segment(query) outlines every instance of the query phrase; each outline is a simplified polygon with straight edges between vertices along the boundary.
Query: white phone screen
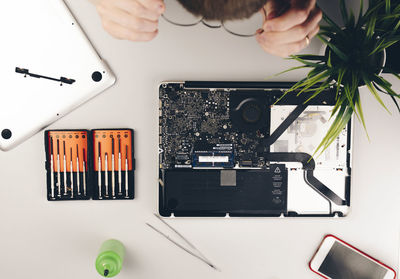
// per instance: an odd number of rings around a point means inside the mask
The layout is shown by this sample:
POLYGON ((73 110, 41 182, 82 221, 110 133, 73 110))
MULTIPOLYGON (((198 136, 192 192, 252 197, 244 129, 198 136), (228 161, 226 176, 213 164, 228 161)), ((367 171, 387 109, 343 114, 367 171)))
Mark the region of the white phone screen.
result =
POLYGON ((330 277, 330 278, 339 279, 383 279, 387 272, 387 270, 373 261, 351 249, 345 246, 339 242, 335 241, 332 246, 326 257, 319 268, 318 271, 330 277))

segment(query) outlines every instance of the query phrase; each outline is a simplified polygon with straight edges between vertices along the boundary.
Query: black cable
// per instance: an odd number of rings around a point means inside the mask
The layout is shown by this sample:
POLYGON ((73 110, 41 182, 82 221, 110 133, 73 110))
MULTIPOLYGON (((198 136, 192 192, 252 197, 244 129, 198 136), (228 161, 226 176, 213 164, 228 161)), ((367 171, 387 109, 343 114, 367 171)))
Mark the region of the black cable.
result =
POLYGON ((268 147, 274 143, 288 128, 304 111, 307 107, 309 105, 305 104, 299 104, 288 116, 275 130, 270 136, 265 139, 264 138, 263 144, 268 146, 268 147))
POLYGON ((281 152, 275 152, 271 153, 267 153, 265 156, 268 161, 285 162, 298 162, 302 163, 304 171, 304 179, 307 184, 313 189, 326 199, 329 203, 332 202, 338 205, 347 205, 346 201, 342 199, 335 193, 315 177, 313 173, 315 169, 315 162, 311 155, 306 153, 298 152, 289 153, 281 152))

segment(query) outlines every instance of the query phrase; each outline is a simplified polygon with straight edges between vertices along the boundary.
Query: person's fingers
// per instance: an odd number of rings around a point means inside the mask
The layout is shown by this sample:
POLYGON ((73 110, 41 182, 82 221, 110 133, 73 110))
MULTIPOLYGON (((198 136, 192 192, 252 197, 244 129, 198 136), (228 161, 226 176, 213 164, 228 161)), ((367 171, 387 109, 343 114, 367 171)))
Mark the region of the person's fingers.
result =
POLYGON ((267 21, 268 20, 276 17, 283 13, 290 5, 290 0, 269 0, 264 7, 266 16, 267 21))
POLYGON ((266 12, 265 7, 261 8, 259 11, 261 14, 263 18, 263 22, 265 22, 266 18, 266 12))
POLYGON ((305 10, 310 11, 314 8, 316 4, 316 0, 291 0, 291 7, 295 9, 301 10, 305 10))
POLYGON ((269 31, 285 31, 290 29, 297 25, 301 24, 302 23, 307 19, 308 15, 307 11, 303 10, 295 10, 291 9, 286 12, 280 16, 278 17, 267 20, 263 26, 263 29, 268 32, 269 31))
POLYGON ((308 36, 310 40, 317 35, 320 29, 319 25, 317 25, 308 35, 308 36))
POLYGON ((104 9, 103 7, 99 6, 98 9, 99 14, 103 17, 124 27, 142 32, 154 32, 158 27, 158 21, 152 21, 129 14, 122 10, 115 8, 104 9))
POLYGON ((151 9, 147 8, 144 6, 139 2, 135 0, 105 0, 103 2, 106 9, 109 9, 113 7, 117 7, 123 10, 132 15, 135 15, 139 17, 154 21, 158 19, 162 13, 163 12, 156 10, 158 9, 151 9))
POLYGON ((262 36, 258 36, 256 37, 258 42, 264 50, 265 51, 276 56, 285 57, 296 53, 308 46, 309 42, 312 38, 318 34, 319 30, 319 25, 317 25, 307 36, 309 40, 305 38, 296 42, 277 46, 275 45, 266 44, 262 36))
POLYGON ((262 36, 264 40, 265 44, 274 45, 279 45, 286 44, 302 40, 304 38, 308 35, 310 38, 310 33, 315 29, 322 18, 322 13, 319 8, 315 8, 310 14, 308 18, 305 22, 290 29, 286 31, 276 32, 272 31, 268 32, 264 32, 259 36, 262 36))
POLYGON ((103 27, 104 29, 115 38, 123 40, 138 41, 149 41, 153 39, 157 34, 159 30, 157 30, 153 32, 138 32, 122 26, 110 20, 105 19, 102 21, 103 27))
POLYGON ((161 14, 164 12, 165 8, 164 2, 161 0, 137 0, 146 8, 150 10, 155 11, 156 11, 161 14))
POLYGON ((276 56, 284 57, 288 57, 290 55, 297 53, 303 49, 307 46, 307 39, 305 38, 300 41, 284 45, 283 45, 279 48, 274 48, 267 45, 263 45, 262 41, 259 41, 259 40, 258 36, 257 39, 259 43, 263 49, 265 51, 276 56))
POLYGON ((310 12, 315 5, 315 0, 303 1, 307 3, 307 5, 303 4, 302 5, 298 4, 303 0, 292 0, 291 5, 287 11, 280 15, 269 20, 267 14, 267 21, 265 22, 263 27, 265 31, 285 31, 291 29, 291 28, 304 22, 308 17, 310 12))

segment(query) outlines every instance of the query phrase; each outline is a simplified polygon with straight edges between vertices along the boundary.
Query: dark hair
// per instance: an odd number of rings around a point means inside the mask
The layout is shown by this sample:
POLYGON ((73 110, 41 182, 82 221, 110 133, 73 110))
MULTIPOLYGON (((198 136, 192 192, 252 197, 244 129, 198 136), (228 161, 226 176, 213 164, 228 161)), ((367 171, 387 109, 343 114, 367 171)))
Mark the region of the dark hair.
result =
POLYGON ((178 0, 189 12, 193 14, 198 16, 202 16, 206 19, 213 20, 220 20, 243 19, 249 17, 258 11, 266 4, 267 0, 178 0))

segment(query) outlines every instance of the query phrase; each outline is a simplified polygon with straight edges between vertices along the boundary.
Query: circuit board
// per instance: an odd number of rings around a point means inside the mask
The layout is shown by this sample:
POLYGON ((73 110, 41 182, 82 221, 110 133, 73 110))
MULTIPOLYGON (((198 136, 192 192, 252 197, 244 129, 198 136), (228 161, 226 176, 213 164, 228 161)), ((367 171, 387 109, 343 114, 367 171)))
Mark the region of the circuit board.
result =
POLYGON ((267 167, 262 149, 257 152, 260 147, 260 140, 269 135, 269 123, 266 122, 256 130, 239 129, 231 118, 233 109, 231 94, 228 90, 188 90, 181 88, 177 85, 168 85, 169 87, 160 90, 160 148, 164 151, 161 163, 163 168, 222 167, 267 167))

